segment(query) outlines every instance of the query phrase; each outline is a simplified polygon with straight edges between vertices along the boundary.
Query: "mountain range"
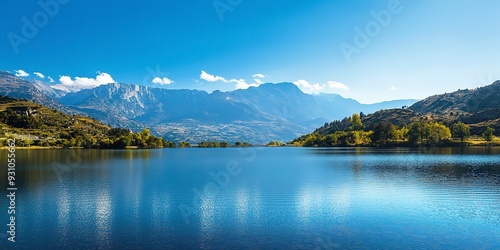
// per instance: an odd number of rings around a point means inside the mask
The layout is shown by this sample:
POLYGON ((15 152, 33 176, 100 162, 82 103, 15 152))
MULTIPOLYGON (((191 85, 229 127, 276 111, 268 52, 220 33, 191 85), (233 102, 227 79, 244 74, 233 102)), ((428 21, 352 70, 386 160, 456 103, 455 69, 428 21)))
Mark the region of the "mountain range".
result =
POLYGON ((23 98, 69 114, 86 115, 116 127, 130 128, 135 131, 148 127, 153 133, 174 141, 184 140, 194 142, 213 140, 234 142, 240 140, 255 143, 263 143, 273 140, 289 140, 311 130, 327 121, 344 117, 358 112, 371 113, 380 110, 412 105, 417 100, 401 100, 372 104, 361 104, 355 100, 332 94, 309 95, 304 93, 293 83, 268 83, 255 87, 227 92, 215 91, 211 93, 195 90, 154 88, 132 84, 112 83, 88 89, 67 93, 53 88, 51 84, 38 81, 29 81, 6 72, 0 72, 0 94, 16 98, 23 98))

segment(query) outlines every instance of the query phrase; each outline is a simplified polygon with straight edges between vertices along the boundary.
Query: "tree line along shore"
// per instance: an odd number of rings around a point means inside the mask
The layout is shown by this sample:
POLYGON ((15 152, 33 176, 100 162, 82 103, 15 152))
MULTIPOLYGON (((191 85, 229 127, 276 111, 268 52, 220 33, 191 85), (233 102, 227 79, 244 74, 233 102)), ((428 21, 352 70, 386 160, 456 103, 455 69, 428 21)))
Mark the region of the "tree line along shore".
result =
POLYGON ((438 146, 473 145, 500 145, 500 141, 494 134, 495 130, 489 126, 483 133, 476 135, 472 135, 469 126, 461 122, 448 125, 435 121, 419 121, 400 126, 399 127, 389 122, 383 122, 379 123, 370 129, 366 129, 363 125, 359 114, 353 114, 350 118, 325 124, 323 128, 329 127, 328 133, 321 133, 321 128, 312 133, 304 135, 287 143, 272 142, 268 145, 287 145, 313 147, 357 146, 423 146, 427 145, 438 146))

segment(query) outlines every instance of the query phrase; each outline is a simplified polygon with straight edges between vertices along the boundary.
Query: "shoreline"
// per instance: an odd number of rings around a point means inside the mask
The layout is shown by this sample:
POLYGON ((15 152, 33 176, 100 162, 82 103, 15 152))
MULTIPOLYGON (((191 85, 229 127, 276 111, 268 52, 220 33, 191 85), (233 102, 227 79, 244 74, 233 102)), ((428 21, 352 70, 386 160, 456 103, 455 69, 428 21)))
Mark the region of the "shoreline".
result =
MULTIPOLYGON (((500 147, 500 143, 466 143, 453 143, 430 145, 419 145, 397 144, 393 144, 381 146, 371 145, 353 145, 351 146, 339 145, 327 147, 323 146, 296 146, 292 145, 274 146, 261 145, 251 146, 254 148, 385 148, 383 149, 392 148, 430 148, 434 147, 445 148, 447 147, 452 148, 462 148, 473 147, 477 148, 482 147, 500 147)), ((167 149, 167 147, 163 148, 149 148, 127 147, 122 149, 96 148, 71 147, 67 148, 63 147, 53 147, 33 146, 28 147, 16 147, 16 150, 20 149, 21 150, 37 150, 60 149, 73 149, 96 150, 139 150, 162 149, 167 149)), ((215 148, 225 149, 236 148, 244 148, 242 147, 177 147, 169 149, 187 149, 194 148, 192 149, 215 148)), ((7 146, 1 146, 0 150, 7 150, 10 148, 7 146)))

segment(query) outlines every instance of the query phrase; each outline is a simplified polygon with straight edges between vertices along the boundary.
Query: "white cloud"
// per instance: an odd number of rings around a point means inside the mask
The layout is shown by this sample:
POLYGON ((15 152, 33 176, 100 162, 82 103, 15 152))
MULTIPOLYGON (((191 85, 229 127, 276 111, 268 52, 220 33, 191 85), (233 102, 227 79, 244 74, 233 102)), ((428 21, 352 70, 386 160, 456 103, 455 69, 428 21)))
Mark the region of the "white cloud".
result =
POLYGON ((265 77, 265 76, 261 74, 256 74, 252 76, 256 79, 254 79, 254 83, 247 83, 245 79, 233 79, 227 80, 226 78, 209 74, 204 71, 201 71, 200 79, 204 80, 208 82, 217 82, 219 81, 227 83, 235 83, 235 89, 246 89, 250 87, 257 87, 263 83, 261 79, 265 77))
POLYGON ((20 77, 25 77, 29 76, 29 72, 28 74, 26 71, 19 69, 20 70, 15 70, 15 76, 20 77))
POLYGON ((293 83, 303 91, 303 92, 311 94, 312 93, 320 93, 323 88, 324 84, 323 86, 318 83, 312 84, 311 84, 305 80, 297 80, 297 81, 293 83))
POLYGON ((158 77, 155 77, 152 81, 152 83, 163 85, 168 85, 174 83, 172 82, 175 82, 170 79, 166 77, 162 78, 158 77))
POLYGON ((251 77, 256 78, 265 78, 265 75, 258 73, 259 74, 255 74, 251 77))
POLYGON ((389 90, 394 91, 398 90, 398 88, 394 86, 391 86, 389 89, 389 90))
POLYGON ((251 77, 253 77, 255 82, 258 84, 260 84, 258 85, 265 83, 261 80, 263 79, 267 76, 264 75, 259 73, 255 74, 251 77))
POLYGON ((38 72, 34 72, 35 75, 42 79, 46 78, 45 77, 42 73, 38 72))
POLYGON ((328 81, 327 84, 328 87, 332 89, 338 89, 346 91, 350 90, 349 89, 345 84, 338 82, 332 81, 328 81))
POLYGON ((234 79, 233 79, 229 81, 235 83, 236 83, 235 88, 238 89, 248 89, 250 87, 257 87, 261 84, 256 83, 252 83, 248 84, 244 79, 238 79, 240 80, 234 79))
POLYGON ((48 76, 47 79, 49 79, 50 83, 51 83, 55 82, 52 77, 48 76))
POLYGON ((204 71, 202 71, 200 77, 200 79, 202 79, 209 82, 218 82, 216 81, 229 82, 224 78, 222 77, 209 74, 204 71))
POLYGON ((59 80, 60 84, 53 85, 52 88, 61 90, 69 92, 75 92, 79 91, 83 89, 89 89, 97 87, 106 84, 111 83, 115 83, 112 77, 108 73, 100 72, 96 72, 99 74, 94 78, 80 77, 76 77, 73 79, 69 76, 60 76, 59 80))
POLYGON ((329 81, 325 84, 316 83, 312 84, 305 80, 298 80, 293 83, 300 89, 305 93, 311 94, 328 93, 334 93, 338 90, 348 91, 349 89, 346 85, 338 82, 330 81, 329 81))

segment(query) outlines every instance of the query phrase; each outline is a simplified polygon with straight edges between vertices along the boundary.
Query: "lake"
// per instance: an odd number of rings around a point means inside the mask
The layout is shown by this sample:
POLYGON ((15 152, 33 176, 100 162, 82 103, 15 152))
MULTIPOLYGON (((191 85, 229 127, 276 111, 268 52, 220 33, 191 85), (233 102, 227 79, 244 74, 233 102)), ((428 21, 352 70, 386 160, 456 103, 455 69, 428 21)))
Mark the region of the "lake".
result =
POLYGON ((7 150, 0 150, 0 161, 4 163, 0 176, 3 193, 0 216, 3 226, 0 249, 263 249, 500 249, 500 148, 472 147, 468 148, 390 148, 258 148, 125 150, 121 151, 101 150, 16 150, 17 165, 16 222, 16 243, 7 242, 8 216, 7 211, 7 150))

